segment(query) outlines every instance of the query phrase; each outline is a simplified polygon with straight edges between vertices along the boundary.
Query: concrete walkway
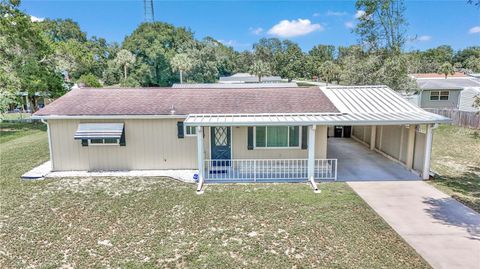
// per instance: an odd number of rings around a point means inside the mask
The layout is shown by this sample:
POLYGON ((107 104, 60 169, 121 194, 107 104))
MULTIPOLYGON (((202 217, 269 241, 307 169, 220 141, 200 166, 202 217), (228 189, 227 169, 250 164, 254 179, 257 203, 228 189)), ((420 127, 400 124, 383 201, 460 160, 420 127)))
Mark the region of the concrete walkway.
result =
POLYGON ((405 240, 434 268, 469 268, 473 269, 480 268, 480 215, 427 183, 420 181, 392 181, 390 182, 349 182, 348 184, 405 240))
POLYGON ((345 138, 328 138, 327 151, 327 158, 338 158, 338 181, 369 181, 373 180, 378 181, 401 180, 420 180, 421 178, 417 175, 411 172, 399 163, 393 161, 370 149, 353 139, 345 138))

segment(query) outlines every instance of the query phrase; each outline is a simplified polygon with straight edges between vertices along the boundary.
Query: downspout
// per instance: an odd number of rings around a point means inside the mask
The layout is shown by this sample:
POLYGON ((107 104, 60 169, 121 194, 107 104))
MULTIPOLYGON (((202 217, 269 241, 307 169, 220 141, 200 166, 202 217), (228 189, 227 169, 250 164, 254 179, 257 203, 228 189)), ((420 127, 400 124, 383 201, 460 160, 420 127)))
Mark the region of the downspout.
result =
POLYGON ((49 126, 48 121, 45 121, 45 119, 41 119, 41 122, 47 125, 48 145, 49 143, 49 154, 51 165, 51 169, 53 172, 53 158, 52 147, 51 138, 51 134, 49 126))

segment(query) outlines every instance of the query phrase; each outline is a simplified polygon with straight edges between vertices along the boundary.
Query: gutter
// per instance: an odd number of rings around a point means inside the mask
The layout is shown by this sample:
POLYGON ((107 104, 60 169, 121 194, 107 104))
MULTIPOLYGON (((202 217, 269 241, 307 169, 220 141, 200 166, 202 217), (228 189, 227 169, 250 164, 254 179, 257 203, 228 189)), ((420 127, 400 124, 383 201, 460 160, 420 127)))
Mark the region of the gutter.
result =
POLYGON ((38 115, 34 115, 30 118, 34 119, 47 120, 62 120, 67 119, 65 120, 80 119, 104 119, 108 120, 113 119, 182 119, 187 118, 187 115, 71 115, 73 116, 65 115, 44 115, 46 116, 38 115))

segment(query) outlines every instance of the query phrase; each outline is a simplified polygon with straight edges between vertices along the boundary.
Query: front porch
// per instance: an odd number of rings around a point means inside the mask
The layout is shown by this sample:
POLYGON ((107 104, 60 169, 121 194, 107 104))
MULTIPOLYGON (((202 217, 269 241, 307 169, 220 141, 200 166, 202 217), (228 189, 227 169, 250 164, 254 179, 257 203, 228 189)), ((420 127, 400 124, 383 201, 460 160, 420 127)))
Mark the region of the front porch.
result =
MULTIPOLYGON (((234 159, 232 160, 205 160, 204 165, 204 176, 205 182, 210 183, 239 182, 305 182, 308 178, 308 159, 234 159)), ((337 159, 315 159, 314 178, 315 181, 326 180, 337 180, 337 159)))

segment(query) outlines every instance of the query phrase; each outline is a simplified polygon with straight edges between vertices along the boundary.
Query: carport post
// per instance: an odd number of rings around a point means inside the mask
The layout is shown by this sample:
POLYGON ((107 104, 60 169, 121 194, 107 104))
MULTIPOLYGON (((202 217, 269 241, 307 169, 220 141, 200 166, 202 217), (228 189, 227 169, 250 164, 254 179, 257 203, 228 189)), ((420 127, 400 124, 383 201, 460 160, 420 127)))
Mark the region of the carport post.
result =
POLYGON ((430 174, 430 168, 432 143, 433 135, 433 129, 431 123, 427 125, 426 135, 426 139, 424 157, 424 163, 422 176, 424 180, 430 179, 429 178, 430 174))
POLYGON ((375 148, 376 140, 375 142, 376 138, 376 126, 372 125, 374 126, 371 126, 371 130, 370 145, 370 150, 374 150, 375 148))
POLYGON ((200 193, 199 194, 203 192, 202 187, 203 189, 204 179, 204 155, 203 134, 203 129, 200 125, 196 127, 197 141, 197 155, 198 175, 198 182, 197 193, 200 193))
POLYGON ((408 134, 407 154, 406 159, 406 167, 409 169, 413 169, 414 150, 415 140, 416 125, 409 125, 408 134))
POLYGON ((319 191, 314 179, 315 173, 315 137, 316 125, 313 125, 308 127, 308 158, 307 162, 308 168, 307 173, 308 171, 308 179, 310 182, 315 192, 319 191))

